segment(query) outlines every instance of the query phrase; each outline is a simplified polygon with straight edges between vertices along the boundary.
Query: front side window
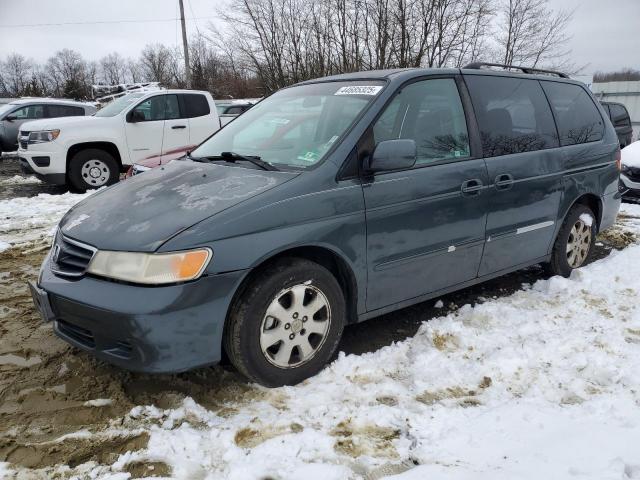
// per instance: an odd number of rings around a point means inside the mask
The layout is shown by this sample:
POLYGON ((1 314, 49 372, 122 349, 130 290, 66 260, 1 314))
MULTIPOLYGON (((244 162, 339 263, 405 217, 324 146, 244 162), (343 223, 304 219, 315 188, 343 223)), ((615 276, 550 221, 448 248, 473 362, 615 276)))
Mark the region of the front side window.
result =
POLYGON ((44 118, 44 105, 30 105, 21 108, 12 113, 12 116, 14 116, 19 120, 24 120, 39 119, 44 118))
POLYGON ((302 169, 310 167, 321 162, 334 144, 339 141, 366 107, 375 99, 384 86, 384 82, 378 80, 360 81, 322 82, 283 89, 248 110, 226 126, 191 153, 192 157, 219 157, 222 152, 232 152, 242 155, 259 156, 263 160, 272 164, 302 169))
POLYGON ((553 116, 540 84, 536 80, 508 77, 468 75, 465 79, 469 89, 480 130, 484 157, 491 157, 558 147, 557 134, 553 116))
POLYGON ((597 108, 592 99, 580 85, 543 81, 542 85, 552 107, 557 121, 561 146, 586 143, 601 140, 604 134, 604 122, 597 108))
POLYGON ((464 111, 457 87, 454 79, 434 79, 413 83, 403 88, 386 108, 373 126, 373 133, 375 144, 385 140, 398 139, 412 139, 416 142, 417 154, 416 164, 424 164, 442 160, 468 157, 470 153, 468 133, 464 111))
POLYGON ((168 119, 175 119, 180 118, 180 114, 177 96, 175 95, 157 95, 145 100, 135 107, 134 111, 139 112, 144 116, 144 121, 160 121, 168 119))

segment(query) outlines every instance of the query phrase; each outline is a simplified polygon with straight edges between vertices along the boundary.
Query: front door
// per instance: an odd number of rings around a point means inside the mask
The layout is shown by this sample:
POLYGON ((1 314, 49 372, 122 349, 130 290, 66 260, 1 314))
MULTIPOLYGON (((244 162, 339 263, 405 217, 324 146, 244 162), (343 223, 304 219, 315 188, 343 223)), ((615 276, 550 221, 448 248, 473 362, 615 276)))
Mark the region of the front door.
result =
POLYGON ((536 260, 546 255, 554 236, 562 190, 562 178, 563 160, 553 116, 541 86, 538 80, 482 75, 465 76, 478 121, 490 183, 488 191, 489 209, 486 234, 487 240, 479 273, 482 276, 513 268, 536 260))
POLYGON ((404 87, 388 105, 369 132, 371 148, 380 141, 398 138, 415 139, 418 153, 415 167, 407 170, 380 174, 364 179, 363 186, 366 207, 368 276, 367 309, 371 311, 476 278, 484 243, 487 201, 484 189, 487 183, 486 167, 483 159, 472 158, 466 119, 455 77, 419 81, 404 87))
POLYGON ((19 133, 20 127, 24 122, 45 118, 45 105, 39 104, 34 104, 19 108, 7 116, 15 117, 13 121, 4 120, 5 136, 11 142, 17 142, 17 138, 19 133))
POLYGON ((166 95, 161 94, 154 96, 142 101, 133 109, 141 113, 144 119, 136 122, 126 121, 125 129, 130 160, 131 165, 132 164, 149 157, 161 154, 162 149, 165 119, 166 95))

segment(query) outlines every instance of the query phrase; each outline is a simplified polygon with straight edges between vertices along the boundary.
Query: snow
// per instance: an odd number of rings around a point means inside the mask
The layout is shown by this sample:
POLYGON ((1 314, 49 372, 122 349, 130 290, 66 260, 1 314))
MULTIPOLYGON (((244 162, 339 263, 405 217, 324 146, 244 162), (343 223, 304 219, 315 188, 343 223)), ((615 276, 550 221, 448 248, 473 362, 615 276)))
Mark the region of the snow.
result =
POLYGON ((21 184, 37 184, 42 182, 34 176, 30 176, 14 175, 14 176, 0 180, 0 186, 12 185, 21 184))
MULTIPOLYGON (((528 285, 511 296, 487 301, 426 322, 413 338, 363 355, 342 355, 321 373, 297 386, 268 390, 257 387, 260 398, 232 406, 238 411, 231 416, 206 409, 188 397, 180 408, 163 410, 153 407, 135 407, 128 418, 132 423, 153 424, 148 450, 135 455, 161 460, 171 465, 176 478, 198 477, 242 480, 268 477, 318 479, 373 478, 371 472, 405 462, 418 463, 416 467, 391 478, 406 480, 428 479, 512 479, 573 478, 587 480, 640 478, 640 390, 640 309, 636 303, 640 290, 637 266, 640 262, 640 245, 634 245, 575 272, 570 279, 555 277, 528 285), (250 441, 237 441, 248 433, 250 441)), ((624 206, 625 214, 640 217, 640 206, 624 206)))
POLYGON ((84 402, 83 405, 86 406, 101 407, 110 405, 113 403, 112 399, 106 399, 98 398, 100 399, 95 399, 84 402))
POLYGON ((621 156, 622 164, 632 167, 640 167, 640 140, 627 146, 621 150, 621 156))
POLYGON ((579 218, 586 226, 591 227, 593 223, 593 218, 590 214, 586 213, 582 213, 579 217, 579 218))
POLYGON ((31 243, 46 242, 55 232, 56 227, 61 218, 73 205, 92 194, 94 190, 83 194, 66 193, 61 195, 40 194, 35 197, 19 197, 0 201, 0 251, 7 248, 7 245, 16 246, 24 246, 31 243))
POLYGON ((442 300, 438 300, 434 305, 434 308, 440 309, 444 307, 444 304, 442 300))

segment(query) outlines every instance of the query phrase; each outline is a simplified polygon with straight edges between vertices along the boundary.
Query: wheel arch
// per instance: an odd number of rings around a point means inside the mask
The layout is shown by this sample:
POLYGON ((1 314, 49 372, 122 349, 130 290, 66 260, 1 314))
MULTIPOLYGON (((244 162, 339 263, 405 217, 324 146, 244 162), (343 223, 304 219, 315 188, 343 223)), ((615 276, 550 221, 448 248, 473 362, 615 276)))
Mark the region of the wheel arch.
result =
POLYGON ((597 231, 600 232, 600 226, 602 218, 603 207, 602 203, 602 199, 598 196, 592 193, 586 193, 579 196, 569 207, 565 213, 564 217, 565 219, 572 207, 578 204, 583 205, 589 208, 595 215, 597 231))
POLYGON ((273 263, 284 258, 299 258, 308 260, 327 268, 337 280, 344 294, 347 313, 346 324, 356 323, 358 318, 357 306, 358 302, 358 285, 354 271, 346 259, 334 250, 325 246, 313 245, 304 245, 302 246, 292 246, 270 254, 256 261, 238 287, 235 292, 226 318, 228 322, 229 313, 234 306, 237 300, 244 292, 247 286, 259 272, 273 263))
POLYGON ((99 149, 111 154, 118 163, 120 173, 123 169, 122 157, 118 148, 114 143, 106 141, 93 141, 91 142, 85 142, 74 144, 67 150, 66 161, 66 170, 68 173, 71 160, 78 152, 88 149, 99 149))

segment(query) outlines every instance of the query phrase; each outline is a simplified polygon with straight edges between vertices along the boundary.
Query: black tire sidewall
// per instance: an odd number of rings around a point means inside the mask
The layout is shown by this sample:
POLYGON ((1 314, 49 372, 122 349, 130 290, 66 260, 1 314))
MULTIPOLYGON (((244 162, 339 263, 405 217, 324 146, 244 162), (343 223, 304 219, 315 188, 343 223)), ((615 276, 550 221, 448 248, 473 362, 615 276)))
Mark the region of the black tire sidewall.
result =
POLYGON ((572 271, 587 264, 592 253, 595 244, 597 231, 595 214, 587 207, 583 205, 574 205, 569 212, 558 235, 554 249, 552 261, 552 273, 566 277, 570 275, 572 271), (582 214, 589 214, 593 219, 591 227, 591 241, 587 255, 583 264, 576 268, 569 265, 566 253, 566 249, 571 230, 582 214))
POLYGON ((263 385, 272 387, 286 385, 292 385, 318 373, 333 356, 340 340, 345 322, 345 300, 340 286, 333 275, 325 268, 315 263, 304 260, 292 260, 266 271, 255 280, 245 291, 230 319, 235 324, 230 326, 231 330, 235 330, 237 340, 236 347, 227 352, 232 361, 245 375, 263 385), (265 358, 260 345, 260 330, 263 317, 268 307, 278 293, 287 288, 304 282, 309 282, 324 293, 329 303, 331 311, 331 324, 327 335, 321 347, 310 361, 298 367, 283 369, 272 364, 265 358))
POLYGON ((112 155, 104 150, 96 149, 85 149, 75 154, 69 164, 68 177, 72 188, 80 191, 84 191, 114 184, 119 181, 119 168, 118 163, 112 155), (109 178, 105 184, 97 187, 86 182, 81 175, 82 166, 88 161, 93 159, 100 160, 106 164, 110 171, 109 178))

